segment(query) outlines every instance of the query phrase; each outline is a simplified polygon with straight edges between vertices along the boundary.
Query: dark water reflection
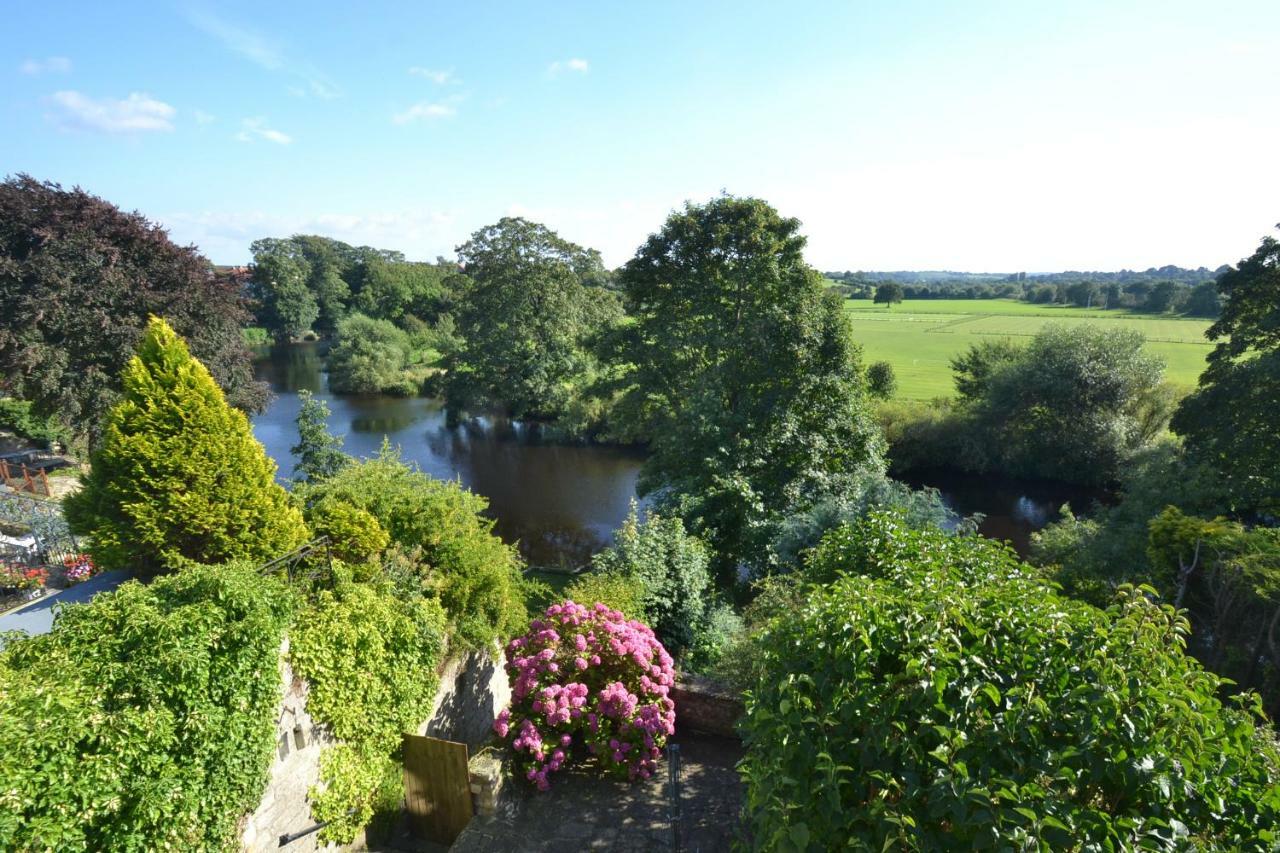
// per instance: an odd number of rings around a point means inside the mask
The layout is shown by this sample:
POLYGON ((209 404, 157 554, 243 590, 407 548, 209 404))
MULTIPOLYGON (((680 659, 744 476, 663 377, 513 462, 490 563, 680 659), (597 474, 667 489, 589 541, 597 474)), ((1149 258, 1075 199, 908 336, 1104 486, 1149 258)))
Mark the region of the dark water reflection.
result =
POLYGON ((310 390, 330 407, 329 430, 345 437, 345 451, 356 456, 376 455, 385 437, 404 455, 434 477, 457 480, 489 500, 489 513, 497 522, 497 532, 508 542, 518 542, 525 557, 535 564, 579 564, 609 542, 611 534, 626 516, 635 489, 641 458, 636 452, 615 448, 542 444, 535 429, 503 419, 481 418, 453 428, 446 425, 444 409, 438 399, 335 395, 328 390, 320 345, 303 343, 264 351, 257 365, 258 377, 268 382, 276 396, 268 410, 253 420, 255 434, 280 466, 280 478, 291 476, 295 462, 289 450, 297 441, 295 419, 300 408, 298 390, 310 390))
MULTIPOLYGON (((280 466, 280 478, 291 476, 295 462, 289 450, 297 441, 295 419, 301 406, 296 392, 306 388, 330 406, 329 430, 345 437, 345 451, 358 457, 377 454, 385 438, 433 477, 460 480, 465 486, 486 497, 499 534, 508 542, 518 542, 526 558, 535 565, 560 564, 580 565, 609 540, 626 515, 635 491, 642 456, 620 448, 542 444, 535 428, 498 418, 479 418, 456 427, 448 427, 439 399, 335 395, 328 390, 321 345, 304 343, 264 350, 257 364, 258 377, 268 382, 276 396, 268 410, 253 420, 255 434, 280 466)), ((1101 493, 1061 484, 978 477, 950 471, 928 471, 909 477, 912 486, 936 486, 953 509, 963 515, 986 514, 979 530, 986 536, 1008 540, 1025 555, 1032 532, 1056 518, 1062 504, 1068 501, 1076 512, 1087 511, 1101 493)))
POLYGON ((988 537, 1010 541, 1017 551, 1025 556, 1028 552, 1032 533, 1057 519, 1064 504, 1068 504, 1077 515, 1089 512, 1097 501, 1106 502, 1110 496, 1099 490, 1061 483, 974 475, 950 470, 915 471, 904 479, 914 487, 931 486, 938 489, 949 506, 958 513, 965 516, 981 513, 985 516, 979 525, 979 532, 988 537))

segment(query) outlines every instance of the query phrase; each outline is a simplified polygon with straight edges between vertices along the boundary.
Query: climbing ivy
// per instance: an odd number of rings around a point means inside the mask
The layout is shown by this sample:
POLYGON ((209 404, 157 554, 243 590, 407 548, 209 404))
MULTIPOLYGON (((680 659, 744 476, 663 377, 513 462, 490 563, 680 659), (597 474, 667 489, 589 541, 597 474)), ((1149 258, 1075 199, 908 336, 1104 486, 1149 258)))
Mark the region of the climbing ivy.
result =
POLYGON ((278 650, 294 599, 281 583, 258 576, 249 565, 212 567, 195 566, 146 586, 132 581, 85 604, 62 609, 50 634, 28 638, 10 637, 0 657, 0 850, 117 851, 233 849, 237 819, 259 804, 273 753, 275 712, 279 701, 278 650))
POLYGON ((429 715, 438 680, 437 669, 444 653, 446 616, 437 600, 420 596, 397 597, 389 586, 347 582, 322 595, 316 606, 301 614, 291 635, 290 655, 297 674, 309 681, 308 709, 314 718, 328 725, 340 743, 321 756, 321 783, 312 793, 314 818, 330 822, 324 831, 325 839, 345 843, 376 816, 398 807, 401 795, 399 759, 402 735, 413 730, 429 715))

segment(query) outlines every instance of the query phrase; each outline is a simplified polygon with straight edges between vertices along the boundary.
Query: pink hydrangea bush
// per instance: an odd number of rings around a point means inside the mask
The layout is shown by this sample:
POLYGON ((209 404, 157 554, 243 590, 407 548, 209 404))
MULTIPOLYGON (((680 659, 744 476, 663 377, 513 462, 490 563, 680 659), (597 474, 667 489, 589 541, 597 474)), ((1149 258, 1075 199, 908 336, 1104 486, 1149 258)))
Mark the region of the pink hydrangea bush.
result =
POLYGON ((532 620, 528 634, 511 640, 506 649, 506 669, 512 682, 512 705, 497 718, 493 728, 500 738, 509 739, 526 778, 542 790, 549 788, 549 776, 576 760, 592 754, 605 769, 633 779, 651 777, 668 736, 674 733, 675 707, 668 694, 674 680, 673 661, 649 627, 599 603, 590 608, 567 600, 547 608, 544 618, 532 620))

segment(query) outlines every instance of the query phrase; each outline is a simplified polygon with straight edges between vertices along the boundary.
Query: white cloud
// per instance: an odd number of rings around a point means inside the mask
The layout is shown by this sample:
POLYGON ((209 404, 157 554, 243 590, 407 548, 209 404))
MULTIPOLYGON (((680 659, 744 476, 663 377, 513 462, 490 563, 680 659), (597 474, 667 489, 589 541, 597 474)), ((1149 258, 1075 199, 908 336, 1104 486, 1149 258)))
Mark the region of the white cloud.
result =
POLYGON ((340 92, 322 72, 309 63, 295 60, 289 56, 280 44, 256 31, 236 25, 217 16, 206 10, 197 9, 189 12, 189 18, 194 25, 223 44, 228 49, 244 57, 263 68, 272 71, 281 71, 299 78, 306 84, 305 88, 290 87, 291 93, 303 96, 310 94, 323 99, 331 99, 339 96, 340 92))
POLYGON ((176 112, 173 107, 144 93, 131 93, 126 99, 94 98, 77 91, 65 90, 56 92, 50 99, 57 109, 54 119, 61 127, 113 133, 173 130, 172 119, 176 112))
POLYGON ((193 111, 193 115, 197 123, 201 125, 206 125, 212 123, 216 120, 215 116, 202 110, 197 109, 193 111))
POLYGON ((259 138, 278 144, 287 145, 293 141, 292 137, 280 131, 268 127, 264 118, 247 118, 242 121, 242 128, 234 137, 240 142, 252 142, 259 138))
POLYGON ((552 76, 556 76, 563 71, 567 71, 585 74, 589 69, 589 64, 586 59, 576 58, 569 58, 571 59, 553 61, 548 67, 548 73, 552 76))
POLYGON ((392 122, 396 124, 406 124, 421 119, 439 119, 452 117, 456 114, 456 110, 452 105, 445 103, 437 103, 422 101, 413 105, 406 110, 392 116, 392 122))
POLYGON ((461 82, 456 78, 452 69, 445 70, 441 69, 431 69, 419 66, 413 66, 407 69, 409 74, 425 78, 438 85, 461 82))
POLYGON ((19 67, 19 71, 23 74, 33 76, 48 73, 69 73, 72 69, 72 63, 69 58, 61 56, 53 56, 42 59, 27 59, 19 67))
POLYGON ((323 213, 312 215, 279 215, 259 210, 180 212, 162 216, 161 220, 180 244, 195 243, 202 253, 217 263, 244 264, 251 260, 248 248, 252 241, 267 236, 286 237, 292 234, 320 234, 352 244, 402 250, 410 260, 432 260, 438 255, 451 255, 453 246, 465 238, 467 231, 457 223, 451 211, 404 210, 358 213, 323 213))

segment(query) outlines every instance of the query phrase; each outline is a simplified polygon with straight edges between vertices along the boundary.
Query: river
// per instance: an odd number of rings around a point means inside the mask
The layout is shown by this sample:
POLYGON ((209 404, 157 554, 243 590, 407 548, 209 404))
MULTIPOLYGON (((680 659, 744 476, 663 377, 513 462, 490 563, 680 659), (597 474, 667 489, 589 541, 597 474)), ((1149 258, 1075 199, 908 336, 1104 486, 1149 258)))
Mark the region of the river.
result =
MULTIPOLYGON (((262 350, 256 365, 258 378, 268 383, 275 397, 265 412, 252 419, 255 434, 278 464, 281 479, 291 476, 295 464, 289 449, 298 441, 295 422, 300 406, 298 391, 307 389, 330 406, 329 431, 344 437, 344 451, 359 457, 377 454, 385 436, 409 460, 434 477, 460 480, 464 486, 487 498, 497 532, 505 541, 518 543, 525 558, 535 565, 580 565, 605 544, 626 515, 635 492, 643 454, 615 447, 564 445, 540 442, 536 430, 506 419, 480 418, 449 428, 439 399, 336 395, 328 390, 320 344, 301 343, 262 350)), ((912 484, 937 486, 957 513, 986 515, 979 529, 985 535, 1009 540, 1024 554, 1032 531, 1054 519, 1062 502, 1069 500, 1077 511, 1088 508, 1092 493, 1060 484, 1017 481, 939 471, 912 477, 912 484)))

